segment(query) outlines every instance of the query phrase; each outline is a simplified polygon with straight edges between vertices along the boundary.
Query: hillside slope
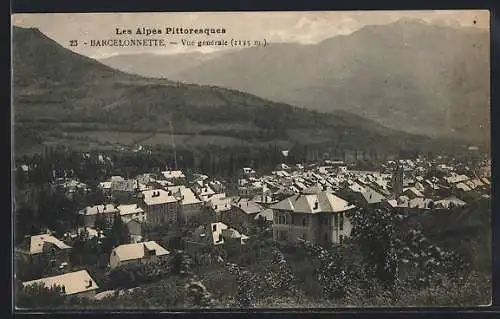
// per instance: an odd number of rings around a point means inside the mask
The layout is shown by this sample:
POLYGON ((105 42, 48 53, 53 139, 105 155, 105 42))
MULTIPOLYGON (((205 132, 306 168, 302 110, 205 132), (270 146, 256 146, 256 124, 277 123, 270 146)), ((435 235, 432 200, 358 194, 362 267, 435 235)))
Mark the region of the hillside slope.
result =
POLYGON ((15 27, 13 39, 14 99, 14 113, 17 132, 29 131, 36 136, 46 131, 54 131, 65 136, 69 128, 73 131, 99 131, 140 132, 212 135, 225 136, 251 142, 280 142, 313 144, 322 143, 338 144, 341 140, 342 147, 359 148, 373 148, 375 142, 379 148, 397 149, 416 146, 426 148, 428 143, 435 145, 434 141, 385 128, 373 122, 342 112, 327 115, 280 103, 275 103, 246 93, 215 87, 181 84, 162 79, 149 79, 124 73, 105 66, 93 60, 67 50, 35 29, 24 29, 15 27))

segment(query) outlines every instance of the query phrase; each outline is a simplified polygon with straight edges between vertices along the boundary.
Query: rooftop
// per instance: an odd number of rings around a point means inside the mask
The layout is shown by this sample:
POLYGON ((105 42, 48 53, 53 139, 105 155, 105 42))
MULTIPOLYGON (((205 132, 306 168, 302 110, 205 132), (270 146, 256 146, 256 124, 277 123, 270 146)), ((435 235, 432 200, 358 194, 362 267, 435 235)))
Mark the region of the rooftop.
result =
POLYGON ((154 241, 145 242, 129 244, 121 245, 113 249, 112 254, 116 254, 121 261, 132 260, 140 259, 144 257, 144 246, 149 250, 154 250, 156 255, 157 256, 161 256, 169 254, 169 251, 162 247, 154 241))
POLYGON ((347 211, 357 207, 350 204, 343 199, 329 192, 321 192, 316 194, 304 194, 294 195, 281 201, 276 204, 271 206, 271 209, 291 211, 298 213, 315 213, 326 212, 333 213, 347 211))
POLYGON ((26 282, 22 282, 24 286, 28 286, 41 283, 48 288, 55 286, 59 286, 64 287, 65 295, 71 295, 88 291, 94 290, 99 288, 97 284, 89 274, 86 270, 81 270, 74 272, 68 273, 61 275, 34 280, 26 282))

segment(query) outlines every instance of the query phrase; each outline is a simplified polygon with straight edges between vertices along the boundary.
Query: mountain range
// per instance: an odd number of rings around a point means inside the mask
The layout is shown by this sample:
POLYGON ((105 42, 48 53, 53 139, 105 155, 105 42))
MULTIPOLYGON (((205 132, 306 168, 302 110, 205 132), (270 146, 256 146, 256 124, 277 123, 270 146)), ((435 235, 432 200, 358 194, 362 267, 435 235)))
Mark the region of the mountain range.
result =
POLYGON ((178 54, 174 54, 164 55, 148 53, 130 54, 121 54, 101 59, 98 61, 104 64, 127 73, 141 75, 147 77, 160 78, 164 77, 168 78, 172 75, 197 66, 203 63, 223 55, 228 52, 226 50, 209 53, 193 52, 178 54))
POLYGON ((183 54, 154 59, 141 54, 125 59, 116 56, 103 62, 119 69, 125 70, 135 60, 134 74, 153 75, 147 69, 156 69, 157 75, 182 82, 225 87, 248 92, 267 99, 323 112, 343 110, 375 121, 385 126, 399 130, 436 137, 452 137, 471 142, 483 142, 488 144, 490 139, 490 95, 489 32, 478 28, 452 27, 428 24, 419 20, 403 19, 394 23, 366 26, 348 35, 335 36, 316 44, 280 43, 272 44, 265 48, 250 48, 224 54, 206 61, 195 60, 192 64, 184 63, 185 67, 171 67, 171 61, 181 61, 183 54), (149 61, 148 68, 140 69, 145 60, 149 61))
POLYGON ((22 142, 33 148, 33 141, 22 139, 28 132, 42 143, 47 139, 59 138, 59 142, 67 143, 67 137, 76 132, 105 138, 114 134, 122 137, 129 133, 159 134, 160 143, 170 143, 170 139, 161 134, 199 136, 205 139, 202 144, 218 143, 209 139, 213 137, 226 137, 250 145, 254 143, 267 143, 292 145, 296 143, 309 144, 323 144, 336 147, 356 149, 387 149, 394 150, 412 148, 441 147, 439 143, 425 137, 399 132, 347 112, 341 111, 326 114, 268 100, 240 91, 212 86, 179 83, 164 79, 155 79, 129 74, 113 69, 87 57, 75 53, 65 48, 36 29, 13 27, 13 102, 16 148, 22 142))

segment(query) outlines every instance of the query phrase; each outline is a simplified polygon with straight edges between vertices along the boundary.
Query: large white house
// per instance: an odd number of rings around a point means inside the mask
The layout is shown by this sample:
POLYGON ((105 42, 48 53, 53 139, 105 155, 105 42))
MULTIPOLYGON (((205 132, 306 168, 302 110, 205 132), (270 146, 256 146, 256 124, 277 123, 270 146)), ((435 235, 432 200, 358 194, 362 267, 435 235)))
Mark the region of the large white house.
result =
POLYGON ((301 238, 309 241, 313 243, 341 243, 343 239, 350 236, 352 226, 346 213, 355 210, 356 206, 327 191, 323 191, 316 193, 302 193, 294 195, 279 202, 271 207, 273 211, 273 238, 277 241, 283 241, 294 242, 301 238))

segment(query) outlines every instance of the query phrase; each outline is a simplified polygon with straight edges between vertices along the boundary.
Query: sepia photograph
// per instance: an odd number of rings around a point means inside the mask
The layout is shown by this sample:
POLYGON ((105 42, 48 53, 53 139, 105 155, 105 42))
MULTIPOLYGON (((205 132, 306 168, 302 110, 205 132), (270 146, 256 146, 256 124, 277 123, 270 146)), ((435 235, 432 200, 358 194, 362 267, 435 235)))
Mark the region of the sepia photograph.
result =
POLYGON ((125 310, 183 311, 204 309, 225 310, 389 308, 490 306, 492 302, 490 56, 490 16, 488 10, 408 11, 39 13, 11 14, 12 221, 13 305, 16 311, 125 310))

